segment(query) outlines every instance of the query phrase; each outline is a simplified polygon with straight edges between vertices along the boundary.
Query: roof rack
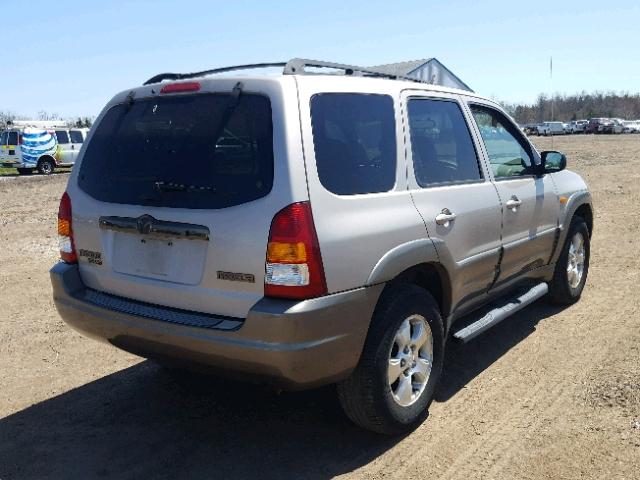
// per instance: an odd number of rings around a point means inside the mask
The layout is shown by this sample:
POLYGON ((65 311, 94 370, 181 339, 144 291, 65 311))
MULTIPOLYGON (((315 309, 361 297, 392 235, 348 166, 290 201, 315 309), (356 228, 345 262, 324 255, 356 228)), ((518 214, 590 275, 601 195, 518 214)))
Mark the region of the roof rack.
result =
POLYGON ((418 79, 374 70, 369 68, 337 63, 305 59, 295 58, 285 62, 278 62, 249 64, 225 67, 190 73, 164 73, 156 75, 145 82, 144 85, 159 83, 165 80, 180 80, 240 70, 248 70, 262 68, 283 67, 283 74, 288 75, 293 75, 318 74, 318 72, 310 72, 305 69, 309 67, 319 69, 323 68, 342 71, 344 75, 351 76, 366 76, 408 81, 420 83, 429 83, 418 79))
POLYGON ((164 80, 179 80, 205 76, 207 75, 223 73, 238 70, 245 70, 261 68, 284 67, 288 64, 284 62, 276 62, 274 63, 265 63, 249 64, 225 67, 190 73, 164 73, 156 75, 145 82, 143 85, 147 85, 155 83, 159 83, 164 80))

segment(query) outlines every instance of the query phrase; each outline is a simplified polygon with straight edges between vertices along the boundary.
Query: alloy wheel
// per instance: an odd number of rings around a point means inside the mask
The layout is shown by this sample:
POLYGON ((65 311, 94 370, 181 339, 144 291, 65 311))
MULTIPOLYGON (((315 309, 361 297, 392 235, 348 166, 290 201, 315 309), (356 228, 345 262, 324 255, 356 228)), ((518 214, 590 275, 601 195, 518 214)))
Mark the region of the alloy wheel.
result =
POLYGON ((412 315, 404 320, 397 331, 394 340, 389 356, 388 367, 388 381, 394 401, 401 406, 407 407, 415 403, 424 392, 430 376, 433 360, 433 336, 431 328, 425 318, 420 315, 412 315))

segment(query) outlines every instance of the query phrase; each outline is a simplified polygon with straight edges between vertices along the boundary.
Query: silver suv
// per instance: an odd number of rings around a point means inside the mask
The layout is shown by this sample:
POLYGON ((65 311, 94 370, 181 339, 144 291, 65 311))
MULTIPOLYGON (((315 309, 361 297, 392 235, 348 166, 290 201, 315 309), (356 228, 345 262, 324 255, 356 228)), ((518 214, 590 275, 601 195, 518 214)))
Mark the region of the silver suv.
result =
POLYGON ((446 339, 467 341, 544 295, 560 304, 578 301, 587 277, 593 217, 590 194, 583 179, 566 169, 566 158, 558 152, 538 152, 497 104, 474 94, 351 66, 295 59, 285 64, 282 75, 221 76, 234 67, 190 74, 165 74, 115 96, 96 119, 61 202, 58 223, 62 261, 51 269, 54 301, 63 320, 84 334, 171 366, 207 365, 220 374, 268 382, 285 389, 303 389, 334 383, 346 414, 360 426, 386 434, 409 430, 424 420, 442 371, 446 339))

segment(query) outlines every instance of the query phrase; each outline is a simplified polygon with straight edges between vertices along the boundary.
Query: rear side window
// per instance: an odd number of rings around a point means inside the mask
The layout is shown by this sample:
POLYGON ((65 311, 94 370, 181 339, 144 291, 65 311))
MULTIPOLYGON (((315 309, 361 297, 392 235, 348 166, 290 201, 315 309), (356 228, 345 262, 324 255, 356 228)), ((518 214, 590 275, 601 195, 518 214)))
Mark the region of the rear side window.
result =
POLYGON ((19 145, 18 144, 18 132, 16 131, 10 131, 8 135, 8 145, 13 146, 19 145))
POLYGON ((74 144, 83 143, 83 136, 81 131, 75 130, 71 130, 70 133, 71 143, 76 143, 74 144))
POLYGON ((69 136, 67 131, 63 131, 57 130, 55 132, 57 140, 59 144, 66 144, 70 143, 69 140, 69 136))
POLYGON ((245 203, 266 196, 271 190, 273 182, 273 132, 270 100, 265 96, 242 93, 238 99, 228 94, 197 94, 145 99, 112 107, 97 126, 86 149, 79 174, 79 187, 93 197, 104 202, 197 209, 218 209, 245 203))
POLYGON ((393 101, 390 96, 382 95, 342 93, 326 93, 313 96, 311 100, 311 113, 316 162, 319 178, 323 186, 331 192, 340 195, 348 195, 390 191, 395 184, 396 174, 396 139, 393 101))
POLYGON ((414 169, 417 183, 423 187, 440 184, 469 182, 482 180, 482 176, 473 142, 461 110, 457 102, 442 100, 420 99, 410 99, 408 105, 409 125, 414 169))

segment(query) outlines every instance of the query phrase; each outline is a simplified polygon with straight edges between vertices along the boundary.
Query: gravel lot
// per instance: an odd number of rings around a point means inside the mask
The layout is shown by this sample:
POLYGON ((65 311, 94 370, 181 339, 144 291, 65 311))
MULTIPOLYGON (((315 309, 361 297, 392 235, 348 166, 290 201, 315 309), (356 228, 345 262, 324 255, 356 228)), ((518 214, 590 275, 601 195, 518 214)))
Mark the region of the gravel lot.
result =
POLYGON ((154 364, 83 337, 68 328, 58 317, 51 299, 48 270, 57 257, 55 224, 58 203, 68 177, 0 178, 0 480, 23 478, 434 478, 453 479, 576 478, 637 479, 640 471, 640 268, 640 135, 535 138, 542 150, 554 147, 567 153, 570 167, 585 176, 593 191, 596 209, 590 277, 581 302, 562 311, 542 301, 514 316, 464 348, 453 344, 448 351, 448 365, 429 419, 418 430, 403 438, 383 438, 358 430, 345 419, 330 387, 312 392, 277 394, 263 388, 194 375, 176 378, 154 364))

